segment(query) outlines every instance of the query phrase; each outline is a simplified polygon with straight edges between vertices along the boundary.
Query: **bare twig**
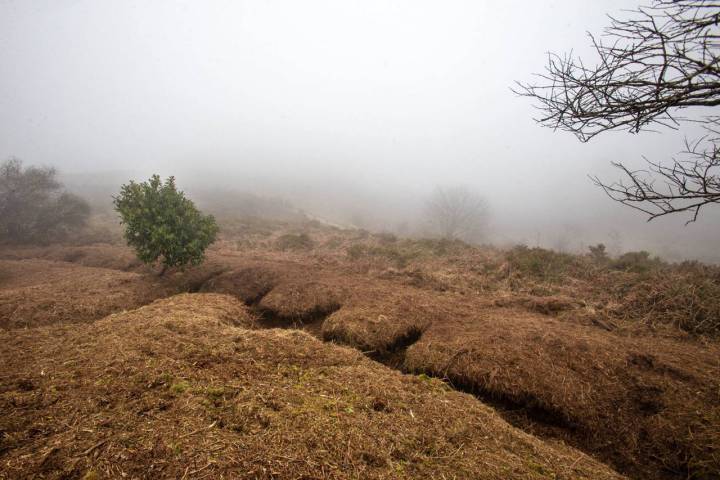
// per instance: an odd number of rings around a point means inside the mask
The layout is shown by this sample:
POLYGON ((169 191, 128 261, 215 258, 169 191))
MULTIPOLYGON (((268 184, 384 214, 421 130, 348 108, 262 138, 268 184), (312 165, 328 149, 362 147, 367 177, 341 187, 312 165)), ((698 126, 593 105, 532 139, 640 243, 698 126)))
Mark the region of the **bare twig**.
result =
POLYGON ((201 432, 212 429, 217 423, 217 421, 212 422, 209 426, 201 428, 198 429, 183 435, 179 436, 178 439, 183 439, 194 435, 201 432))
MULTIPOLYGON (((571 53, 564 56, 549 54, 546 71, 538 76, 541 81, 537 84, 517 84, 516 93, 536 99, 540 116, 536 119, 541 125, 571 132, 584 142, 605 131, 621 129, 636 133, 658 125, 674 129, 691 120, 677 115, 679 111, 693 107, 716 107, 720 105, 720 3, 708 0, 655 0, 649 7, 639 7, 629 19, 610 18, 610 25, 601 37, 589 36, 598 60, 594 66, 589 66, 571 53)), ((690 216, 689 222, 695 221, 704 205, 720 202, 719 166, 720 122, 717 116, 704 116, 700 121, 708 131, 706 136, 693 142, 686 141, 686 149, 669 166, 648 161, 649 168, 645 171, 632 171, 619 162, 614 164, 627 178, 627 182, 605 183, 593 176, 594 181, 613 199, 648 214, 651 219, 672 213, 687 212, 690 216)))

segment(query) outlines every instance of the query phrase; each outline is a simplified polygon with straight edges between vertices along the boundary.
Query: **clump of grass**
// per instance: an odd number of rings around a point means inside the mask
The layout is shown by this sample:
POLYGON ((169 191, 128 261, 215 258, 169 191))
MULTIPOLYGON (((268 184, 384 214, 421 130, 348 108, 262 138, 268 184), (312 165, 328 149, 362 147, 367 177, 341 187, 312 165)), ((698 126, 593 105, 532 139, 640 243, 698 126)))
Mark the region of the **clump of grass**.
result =
POLYGON ((627 294, 623 303, 623 314, 641 318, 645 322, 652 325, 662 324, 671 325, 689 333, 715 335, 720 334, 720 281, 712 276, 696 272, 671 271, 655 272, 647 280, 637 284, 627 294))
POLYGON ((437 256, 443 256, 455 254, 460 254, 472 248, 471 246, 459 239, 452 239, 442 238, 438 239, 426 238, 408 241, 408 244, 430 255, 437 256))
POLYGON ((307 233, 301 233, 297 234, 286 234, 279 236, 275 242, 275 247, 280 250, 308 250, 314 247, 315 243, 307 233))
POLYGON ((390 244, 396 243, 398 240, 397 236, 392 233, 388 232, 382 232, 376 235, 376 236, 380 243, 385 245, 390 244))
POLYGON ((180 381, 171 385, 170 388, 171 392, 175 394, 179 395, 185 392, 189 387, 189 383, 185 381, 180 381))
POLYGON ((416 253, 398 246, 394 244, 377 246, 360 244, 357 243, 350 246, 347 251, 348 255, 351 260, 358 260, 364 257, 370 257, 379 258, 390 262, 398 268, 402 268, 406 267, 410 260, 416 257, 416 253))
POLYGON ((327 248, 331 249, 335 249, 339 248, 342 244, 343 242, 342 238, 337 236, 333 236, 325 242, 324 247, 327 248))
POLYGON ((348 257, 353 260, 358 260, 365 257, 371 257, 388 261, 398 268, 405 268, 411 261, 419 259, 456 254, 462 254, 472 247, 459 240, 439 239, 420 239, 416 240, 408 239, 399 240, 390 234, 384 234, 379 239, 379 244, 354 243, 347 250, 348 257))
POLYGON ((577 257, 572 255, 538 247, 530 248, 524 245, 518 245, 510 250, 507 254, 507 261, 512 269, 519 272, 524 275, 540 280, 552 282, 559 280, 572 269, 578 261, 577 257))
POLYGON ((354 243, 347 249, 347 253, 348 257, 352 260, 358 260, 366 255, 366 246, 358 243, 354 243))

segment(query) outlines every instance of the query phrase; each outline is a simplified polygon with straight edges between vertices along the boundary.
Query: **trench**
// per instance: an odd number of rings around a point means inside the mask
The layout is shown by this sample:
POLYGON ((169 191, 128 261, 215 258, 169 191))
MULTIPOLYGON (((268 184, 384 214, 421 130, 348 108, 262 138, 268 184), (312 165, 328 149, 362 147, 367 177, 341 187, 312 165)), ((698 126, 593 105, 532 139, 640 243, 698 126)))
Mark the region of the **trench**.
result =
MULTIPOLYGON (((344 307, 340 303, 324 308, 313 309, 300 315, 288 316, 260 305, 264 297, 272 291, 274 286, 264 290, 252 298, 240 299, 257 317, 257 327, 263 329, 279 328, 303 330, 321 341, 351 347, 360 351, 369 359, 407 375, 424 375, 444 382, 456 391, 472 395, 482 403, 492 408, 509 424, 541 439, 559 439, 630 478, 646 478, 638 471, 638 465, 624 463, 618 460, 611 449, 599 451, 593 444, 594 432, 579 421, 560 409, 549 406, 540 399, 528 392, 512 395, 507 392, 488 389, 481 380, 476 381, 446 372, 441 372, 431 369, 409 369, 406 365, 406 355, 409 348, 422 339, 426 329, 414 327, 395 338, 393 342, 380 349, 368 350, 362 346, 339 337, 323 334, 323 324, 328 317, 344 307)), ((671 474, 667 478, 679 478, 671 474)))
MULTIPOLYGON (((369 350, 360 345, 347 342, 342 338, 323 334, 322 327, 327 318, 343 307, 339 303, 326 308, 317 308, 300 315, 291 316, 283 315, 273 309, 260 306, 263 298, 273 290, 269 288, 252 298, 241 299, 258 318, 257 324, 259 328, 266 329, 276 328, 302 330, 325 342, 347 346, 358 349, 369 359, 407 375, 423 375, 443 381, 456 391, 472 395, 480 401, 492 407, 510 424, 527 432, 543 437, 561 438, 568 441, 568 434, 576 435, 582 432, 582 425, 558 409, 549 408, 537 398, 527 393, 520 396, 512 396, 502 392, 489 390, 481 386, 479 382, 472 382, 455 375, 441 374, 430 369, 414 370, 407 368, 405 362, 407 351, 412 345, 421 340, 425 329, 413 326, 381 349, 369 350)), ((573 442, 574 446, 588 453, 580 444, 573 442)))

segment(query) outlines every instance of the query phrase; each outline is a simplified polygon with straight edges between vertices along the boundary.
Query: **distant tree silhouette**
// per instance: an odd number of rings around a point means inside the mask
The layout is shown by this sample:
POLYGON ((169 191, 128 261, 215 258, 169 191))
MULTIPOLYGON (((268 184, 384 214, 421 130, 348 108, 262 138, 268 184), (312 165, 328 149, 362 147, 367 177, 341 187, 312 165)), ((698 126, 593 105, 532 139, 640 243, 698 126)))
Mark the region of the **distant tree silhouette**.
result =
POLYGON ((589 35, 597 56, 596 64, 588 65, 571 53, 563 56, 550 54, 545 73, 539 75, 541 82, 537 84, 518 83, 517 93, 535 99, 541 114, 537 120, 541 125, 572 132, 584 143, 604 131, 622 129, 635 133, 660 125, 676 129, 686 122, 699 122, 706 130, 704 137, 686 143, 685 148, 668 164, 647 160, 648 169, 633 170, 618 162, 612 163, 623 172, 625 180, 607 184, 596 177, 592 178, 611 198, 648 214, 650 219, 673 213, 686 212, 690 214, 689 222, 696 220, 703 206, 720 202, 720 115, 707 115, 698 120, 679 116, 680 111, 692 107, 715 107, 720 105, 720 3, 706 0, 656 0, 649 6, 635 9, 629 19, 610 18, 610 24, 600 38, 589 35))
POLYGON ((90 207, 86 201, 79 197, 63 190, 63 185, 56 179, 57 173, 54 168, 30 166, 23 168, 22 160, 12 158, 0 163, 0 240, 5 242, 28 243, 44 243, 63 240, 72 232, 84 226, 90 213, 90 207))
POLYGON ((432 229, 444 239, 456 239, 471 240, 479 238, 482 234, 488 218, 488 204, 482 196, 462 186, 437 187, 426 203, 426 217, 432 229))

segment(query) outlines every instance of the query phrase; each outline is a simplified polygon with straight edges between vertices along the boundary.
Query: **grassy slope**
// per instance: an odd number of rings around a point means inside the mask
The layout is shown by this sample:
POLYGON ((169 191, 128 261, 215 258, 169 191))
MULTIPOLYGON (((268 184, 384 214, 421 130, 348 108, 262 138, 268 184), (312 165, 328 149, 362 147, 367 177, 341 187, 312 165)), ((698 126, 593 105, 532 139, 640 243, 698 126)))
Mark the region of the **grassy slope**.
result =
POLYGON ((324 344, 304 332, 281 330, 252 330, 254 317, 243 304, 229 296, 214 294, 188 294, 169 298, 130 312, 112 315, 91 324, 61 325, 1 333, 0 364, 2 368, 1 409, 0 478, 226 478, 483 478, 504 479, 579 478, 598 479, 621 478, 605 466, 566 446, 547 444, 509 425, 490 409, 468 395, 455 392, 439 381, 402 375, 364 357, 355 350, 324 344))
MULTIPOLYGON (((90 269, 69 271, 67 262, 37 264, 36 272, 61 272, 59 281, 24 280, 22 272, 0 278, 0 295, 20 287, 15 303, 48 322, 92 321, 112 311, 120 311, 184 289, 232 294, 250 307, 255 327, 291 327, 304 329, 319 338, 356 347, 372 358, 405 371, 433 375, 494 405, 513 424, 547 438, 561 438, 636 478, 712 478, 720 468, 720 350, 716 335, 698 335, 686 326, 717 323, 716 289, 720 287, 720 277, 714 269, 698 266, 670 267, 639 256, 630 257, 629 268, 613 268, 609 262, 525 248, 506 252, 490 248, 471 248, 458 243, 401 240, 354 231, 333 230, 317 224, 295 225, 252 222, 240 225, 213 248, 205 267, 159 280, 127 262, 127 250, 110 247, 53 247, 49 249, 11 249, 0 252, 0 257, 17 259, 39 257, 68 260, 88 266, 110 266, 138 272, 134 280, 119 282, 112 287, 127 295, 107 296, 102 286, 81 291, 84 303, 103 305, 86 315, 54 315, 73 305, 72 282, 94 284, 90 269), (126 299, 108 305, 106 298, 126 299)), ((9 315, 0 310, 0 323, 9 315)))

